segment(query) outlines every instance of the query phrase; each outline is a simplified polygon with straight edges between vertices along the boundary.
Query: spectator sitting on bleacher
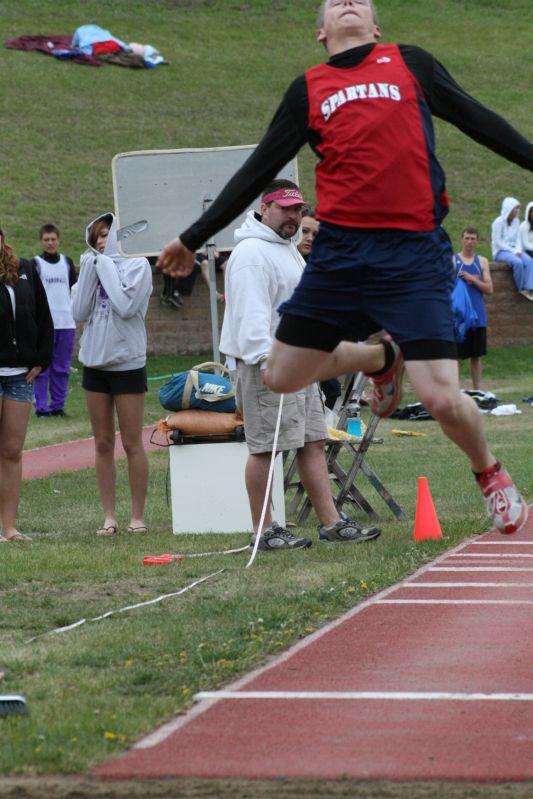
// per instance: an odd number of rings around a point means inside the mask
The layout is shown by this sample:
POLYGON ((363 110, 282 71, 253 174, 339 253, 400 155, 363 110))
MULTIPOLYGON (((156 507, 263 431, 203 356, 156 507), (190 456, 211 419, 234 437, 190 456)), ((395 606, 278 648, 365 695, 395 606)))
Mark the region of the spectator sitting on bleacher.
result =
POLYGON ((533 258, 526 253, 522 251, 519 233, 520 224, 518 219, 520 210, 520 204, 518 200, 512 197, 506 197, 503 201, 500 215, 492 222, 492 254, 495 261, 506 263, 512 267, 514 282, 519 292, 529 300, 533 300, 533 258))
POLYGON ((527 204, 524 220, 519 227, 519 245, 522 252, 533 258, 533 201, 527 204))

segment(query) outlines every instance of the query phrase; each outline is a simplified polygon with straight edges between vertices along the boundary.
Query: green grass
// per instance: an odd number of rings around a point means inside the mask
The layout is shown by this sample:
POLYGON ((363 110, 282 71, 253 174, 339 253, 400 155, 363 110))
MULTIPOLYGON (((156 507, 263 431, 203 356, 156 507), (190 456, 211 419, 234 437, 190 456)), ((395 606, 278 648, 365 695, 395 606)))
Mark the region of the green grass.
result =
MULTIPOLYGON (((43 54, 0 49, 3 164, 1 222, 19 254, 28 256, 36 252, 38 228, 44 221, 55 220, 62 229, 62 248, 76 259, 84 248, 84 225, 98 213, 113 206, 110 160, 116 153, 136 150, 252 144, 260 138, 290 80, 310 65, 324 59, 324 51, 313 38, 317 2, 296 3, 291 0, 112 0, 104 5, 94 0, 0 0, 3 39, 31 33, 72 33, 80 25, 94 20, 123 39, 152 43, 169 59, 171 65, 138 71, 109 66, 98 68, 60 62, 43 54)), ((533 54, 519 43, 532 40, 533 24, 529 0, 510 0, 505 5, 505 25, 500 24, 501 4, 487 0, 445 0, 439 3, 390 0, 378 4, 384 40, 418 43, 435 53, 468 91, 509 119, 528 139, 533 135, 527 99, 533 54)), ((438 152, 446 171, 453 208, 446 224, 455 243, 464 224, 475 224, 481 229, 483 254, 489 255, 490 223, 499 212, 502 198, 511 193, 525 203, 531 199, 529 173, 484 149, 447 124, 437 121, 438 152)), ((299 155, 301 182, 308 199, 313 200, 314 155, 306 147, 299 155)))
MULTIPOLYGON (((20 693, 28 699, 29 716, 1 719, 0 775, 74 773, 86 770, 132 744, 158 724, 187 707, 196 691, 216 688, 241 675, 378 590, 396 582, 445 549, 488 527, 481 500, 465 459, 441 434, 435 422, 411 423, 382 420, 376 433, 384 442, 371 447, 369 461, 411 520, 400 524, 362 477, 358 485, 381 515, 382 538, 368 545, 326 548, 315 544, 310 550, 259 557, 250 570, 244 570, 247 554, 190 559, 186 554, 245 545, 246 534, 173 536, 167 498, 167 452, 150 454, 150 481, 147 507, 148 537, 95 538, 94 531, 101 520, 94 470, 59 474, 24 483, 19 518, 21 530, 35 534, 32 544, 2 545, 0 568, 0 693, 20 693), (427 476, 443 532, 444 539, 416 544, 412 536, 418 476, 427 476), (83 625, 77 629, 28 641, 53 629, 177 591, 221 569, 222 573, 180 596, 83 625), (185 553, 185 561, 168 566, 144 567, 143 554, 185 553), (395 426, 425 432, 424 438, 398 438, 390 432, 395 426)), ((524 413, 508 418, 486 417, 486 426, 494 453, 508 465, 521 491, 531 498, 529 435, 531 408, 520 400, 533 392, 526 365, 531 361, 532 346, 502 351, 493 349, 485 361, 487 384, 504 402, 515 402, 524 413)), ((68 405, 72 432, 86 430, 82 391, 74 379, 68 405)), ((118 463, 118 515, 123 527, 128 518, 128 493, 125 461, 118 463)), ((52 440, 66 435, 62 420, 32 420, 30 438, 53 430, 52 440)), ((155 420, 165 413, 158 407, 156 383, 151 381, 147 401, 147 419, 155 420)), ((155 375, 172 371, 172 361, 150 358, 149 373, 155 375)), ((315 516, 299 531, 316 539, 315 516)), ((201 486, 201 497, 209 503, 209 485, 201 486)), ((363 640, 357 657, 365 657, 363 640)))

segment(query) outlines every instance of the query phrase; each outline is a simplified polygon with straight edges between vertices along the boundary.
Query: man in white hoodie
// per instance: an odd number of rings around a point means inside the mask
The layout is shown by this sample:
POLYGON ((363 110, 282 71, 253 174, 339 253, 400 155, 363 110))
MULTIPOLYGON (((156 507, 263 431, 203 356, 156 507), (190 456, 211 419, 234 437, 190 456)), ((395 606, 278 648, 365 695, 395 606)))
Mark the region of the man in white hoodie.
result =
MULTIPOLYGON (((279 320, 278 307, 290 296, 301 277, 305 263, 292 240, 300 226, 304 202, 299 188, 292 181, 276 179, 263 191, 259 213, 249 212, 243 225, 235 233, 236 245, 229 260, 225 275, 225 291, 226 305, 220 345, 235 379, 237 404, 243 414, 249 455, 245 475, 254 529, 257 533, 265 497, 280 395, 269 390, 264 382, 264 370, 279 320)), ((362 528, 352 520, 341 518, 333 502, 324 453, 324 445, 327 432, 323 407, 317 384, 313 384, 300 391, 284 396, 277 451, 296 449, 300 477, 319 519, 319 540, 331 543, 369 541, 380 535, 378 528, 362 528)), ((273 521, 268 508, 259 547, 263 551, 306 548, 312 544, 308 538, 296 537, 273 521)))

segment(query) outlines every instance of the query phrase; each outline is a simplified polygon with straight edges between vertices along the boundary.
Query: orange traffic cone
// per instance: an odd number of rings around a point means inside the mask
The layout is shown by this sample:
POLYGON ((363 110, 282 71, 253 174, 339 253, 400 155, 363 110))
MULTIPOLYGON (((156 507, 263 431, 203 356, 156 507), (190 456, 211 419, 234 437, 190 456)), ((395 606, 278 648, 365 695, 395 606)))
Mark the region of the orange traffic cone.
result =
POLYGON ((418 493, 414 529, 414 541, 419 541, 443 538, 440 525, 431 495, 427 479, 426 477, 418 477, 418 493))

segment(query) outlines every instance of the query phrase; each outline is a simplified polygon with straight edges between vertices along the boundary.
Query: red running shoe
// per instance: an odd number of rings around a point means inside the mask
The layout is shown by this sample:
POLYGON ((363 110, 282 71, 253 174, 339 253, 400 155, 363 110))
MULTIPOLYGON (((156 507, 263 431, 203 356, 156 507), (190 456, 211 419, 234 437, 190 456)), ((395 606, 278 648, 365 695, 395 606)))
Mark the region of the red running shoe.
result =
POLYGON ((404 364, 401 352, 398 346, 389 335, 380 339, 380 343, 384 346, 386 352, 391 349, 394 357, 393 361, 389 369, 381 374, 376 375, 375 373, 367 374, 371 379, 373 383, 373 396, 370 403, 370 406, 373 413, 381 417, 387 417, 391 415, 399 405, 402 393, 402 381, 404 369, 404 364))
POLYGON ((484 497, 488 514, 492 519, 494 525, 501 534, 512 534, 519 531, 527 521, 528 515, 528 507, 524 500, 519 493, 506 470, 501 464, 498 463, 494 466, 475 476, 484 497))

